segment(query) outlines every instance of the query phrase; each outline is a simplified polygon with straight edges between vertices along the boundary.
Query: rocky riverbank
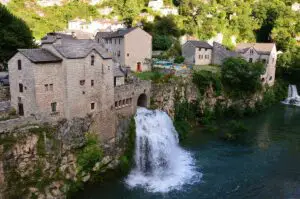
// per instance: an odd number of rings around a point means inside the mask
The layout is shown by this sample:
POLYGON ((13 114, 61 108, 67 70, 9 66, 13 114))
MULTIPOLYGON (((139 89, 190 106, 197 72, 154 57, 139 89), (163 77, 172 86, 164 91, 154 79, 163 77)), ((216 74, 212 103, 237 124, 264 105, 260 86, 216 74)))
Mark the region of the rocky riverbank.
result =
POLYGON ((116 169, 119 165, 121 156, 126 145, 113 140, 108 143, 102 143, 98 136, 89 131, 93 118, 87 117, 85 118, 75 118, 70 121, 64 120, 51 124, 47 123, 41 124, 29 124, 1 133, 0 144, 0 198, 66 198, 67 194, 74 191, 85 183, 101 177, 108 170, 116 169))

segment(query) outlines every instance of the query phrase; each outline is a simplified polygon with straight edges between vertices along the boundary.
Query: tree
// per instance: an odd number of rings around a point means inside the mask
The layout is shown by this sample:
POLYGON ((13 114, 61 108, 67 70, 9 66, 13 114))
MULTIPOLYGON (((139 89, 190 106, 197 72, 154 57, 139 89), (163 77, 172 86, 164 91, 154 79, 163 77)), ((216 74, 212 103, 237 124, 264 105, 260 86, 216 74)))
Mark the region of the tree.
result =
POLYGON ((162 35, 156 34, 154 35, 153 36, 153 50, 168 50, 172 45, 172 41, 170 37, 166 35, 162 35))
POLYGON ((16 17, 8 11, 6 7, 0 4, 0 39, 0 63, 2 62, 6 62, 10 57, 14 55, 16 52, 18 48, 29 48, 34 46, 32 34, 29 28, 25 22, 19 18, 16 17))
POLYGON ((245 60, 241 58, 229 58, 222 64, 221 75, 221 80, 223 84, 226 91, 234 96, 245 97, 250 95, 261 89, 262 86, 261 81, 261 75, 264 73, 265 69, 263 64, 258 62, 254 63, 249 63, 245 60))

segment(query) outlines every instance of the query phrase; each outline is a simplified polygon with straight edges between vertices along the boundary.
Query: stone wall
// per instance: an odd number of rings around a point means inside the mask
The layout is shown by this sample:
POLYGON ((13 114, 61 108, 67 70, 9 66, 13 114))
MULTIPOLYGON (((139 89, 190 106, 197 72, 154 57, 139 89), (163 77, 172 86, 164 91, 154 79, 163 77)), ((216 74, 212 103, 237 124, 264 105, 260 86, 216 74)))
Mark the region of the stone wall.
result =
POLYGON ((0 86, 0 102, 2 101, 6 101, 10 100, 10 95, 9 86, 0 86))

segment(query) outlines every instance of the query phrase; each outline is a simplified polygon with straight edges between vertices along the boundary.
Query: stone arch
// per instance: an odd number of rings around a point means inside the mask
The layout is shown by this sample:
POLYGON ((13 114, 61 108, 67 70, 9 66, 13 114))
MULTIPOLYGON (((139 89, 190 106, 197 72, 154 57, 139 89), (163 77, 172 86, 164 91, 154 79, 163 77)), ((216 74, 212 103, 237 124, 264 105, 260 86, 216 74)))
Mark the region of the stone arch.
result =
POLYGON ((147 107, 147 97, 145 93, 141 94, 138 98, 137 102, 137 106, 142 107, 147 107))

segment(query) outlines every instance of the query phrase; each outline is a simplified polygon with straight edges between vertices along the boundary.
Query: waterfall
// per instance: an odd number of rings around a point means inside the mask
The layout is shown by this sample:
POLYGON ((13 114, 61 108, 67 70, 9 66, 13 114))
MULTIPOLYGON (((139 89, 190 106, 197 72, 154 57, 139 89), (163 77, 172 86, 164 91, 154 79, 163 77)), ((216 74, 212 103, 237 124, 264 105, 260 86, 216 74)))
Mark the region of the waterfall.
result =
POLYGON ((296 85, 289 85, 288 90, 288 97, 281 103, 295 105, 297 106, 300 106, 300 95, 299 97, 296 85))
POLYGON ((185 184, 192 184, 199 181, 201 178, 201 173, 196 171, 194 160, 189 152, 182 149, 179 145, 178 135, 173 125, 171 118, 164 112, 157 110, 152 111, 145 108, 138 108, 135 118, 136 126, 136 137, 135 160, 135 167, 127 177, 126 182, 129 187, 137 187, 137 186, 145 188, 151 192, 167 192, 176 189, 180 189, 185 184))

